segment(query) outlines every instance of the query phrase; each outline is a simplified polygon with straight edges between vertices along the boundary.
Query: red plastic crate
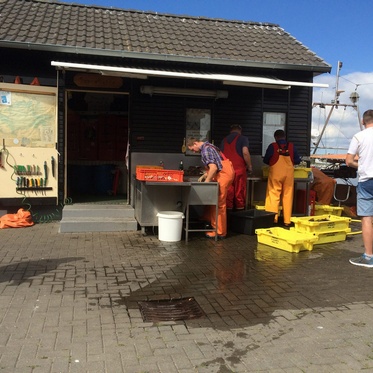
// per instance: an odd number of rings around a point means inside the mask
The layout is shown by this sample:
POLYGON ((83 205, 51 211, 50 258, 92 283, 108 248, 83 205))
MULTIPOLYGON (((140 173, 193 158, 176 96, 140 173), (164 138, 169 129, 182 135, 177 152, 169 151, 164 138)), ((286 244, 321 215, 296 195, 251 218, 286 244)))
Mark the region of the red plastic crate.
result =
POLYGON ((153 169, 142 169, 140 168, 136 170, 136 179, 139 180, 144 181, 167 182, 182 182, 183 180, 184 171, 175 170, 153 169))

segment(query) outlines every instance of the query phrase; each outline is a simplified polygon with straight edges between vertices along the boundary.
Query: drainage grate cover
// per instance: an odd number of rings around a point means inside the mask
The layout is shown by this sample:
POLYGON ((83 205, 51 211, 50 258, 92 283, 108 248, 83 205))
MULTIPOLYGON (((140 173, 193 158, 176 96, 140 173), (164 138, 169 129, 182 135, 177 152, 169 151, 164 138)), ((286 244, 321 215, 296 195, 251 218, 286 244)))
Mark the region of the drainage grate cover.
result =
POLYGON ((143 321, 147 322, 166 321, 187 320, 200 318, 205 315, 203 311, 195 299, 191 297, 186 298, 175 299, 165 300, 150 301, 142 302, 138 302, 140 309, 142 315, 143 321))

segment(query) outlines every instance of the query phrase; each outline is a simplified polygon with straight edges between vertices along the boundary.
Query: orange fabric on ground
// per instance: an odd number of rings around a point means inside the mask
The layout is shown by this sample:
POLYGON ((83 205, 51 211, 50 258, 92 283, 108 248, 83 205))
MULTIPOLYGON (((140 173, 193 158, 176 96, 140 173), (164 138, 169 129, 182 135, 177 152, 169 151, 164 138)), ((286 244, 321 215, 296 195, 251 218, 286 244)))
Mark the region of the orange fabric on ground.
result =
POLYGON ((284 221, 285 224, 290 224, 290 219, 292 214, 294 183, 294 167, 290 157, 280 156, 278 160, 274 165, 270 166, 268 179, 266 192, 265 209, 267 211, 276 213, 275 222, 277 222, 280 202, 282 201, 282 209, 284 221))
POLYGON ((30 212, 23 209, 19 209, 16 214, 6 214, 1 217, 0 218, 0 228, 13 228, 26 227, 33 226, 34 222, 32 221, 32 217, 30 212))
POLYGON ((316 200, 319 204, 324 205, 329 205, 333 198, 334 193, 334 189, 336 182, 336 180, 326 175, 320 170, 314 167, 312 169, 314 181, 311 185, 311 189, 316 192, 316 200))

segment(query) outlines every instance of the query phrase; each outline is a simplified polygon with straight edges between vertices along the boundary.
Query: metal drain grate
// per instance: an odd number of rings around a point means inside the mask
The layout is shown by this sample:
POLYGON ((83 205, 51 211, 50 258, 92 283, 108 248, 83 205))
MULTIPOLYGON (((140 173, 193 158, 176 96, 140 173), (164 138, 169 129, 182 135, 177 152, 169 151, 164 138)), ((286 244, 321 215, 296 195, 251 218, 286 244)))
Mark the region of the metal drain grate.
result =
POLYGON ((199 318, 205 315, 203 311, 197 302, 194 298, 189 297, 189 298, 172 299, 168 300, 163 300, 140 302, 138 303, 139 305, 143 320, 143 321, 147 322, 166 321, 187 320, 199 318))

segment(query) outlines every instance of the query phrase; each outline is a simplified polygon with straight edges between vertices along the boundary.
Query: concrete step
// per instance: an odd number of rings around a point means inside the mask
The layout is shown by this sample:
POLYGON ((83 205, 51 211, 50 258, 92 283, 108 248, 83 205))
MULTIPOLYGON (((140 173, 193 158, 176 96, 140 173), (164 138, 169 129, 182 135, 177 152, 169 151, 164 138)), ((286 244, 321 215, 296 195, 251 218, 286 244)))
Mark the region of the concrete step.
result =
POLYGON ((118 205, 104 204, 100 205, 90 204, 74 204, 70 205, 65 205, 62 212, 62 217, 70 218, 75 217, 96 217, 98 216, 104 218, 127 218, 134 217, 134 210, 132 206, 128 205, 118 205))
POLYGON ((62 218, 60 222, 60 226, 59 233, 66 233, 91 232, 113 232, 138 231, 138 223, 134 216, 134 211, 133 207, 128 205, 96 204, 74 204, 64 206, 62 213, 62 218))
POLYGON ((138 231, 138 224, 135 218, 113 218, 91 217, 64 217, 60 222, 60 227, 59 232, 62 233, 94 232, 119 232, 138 231))

